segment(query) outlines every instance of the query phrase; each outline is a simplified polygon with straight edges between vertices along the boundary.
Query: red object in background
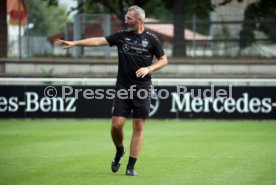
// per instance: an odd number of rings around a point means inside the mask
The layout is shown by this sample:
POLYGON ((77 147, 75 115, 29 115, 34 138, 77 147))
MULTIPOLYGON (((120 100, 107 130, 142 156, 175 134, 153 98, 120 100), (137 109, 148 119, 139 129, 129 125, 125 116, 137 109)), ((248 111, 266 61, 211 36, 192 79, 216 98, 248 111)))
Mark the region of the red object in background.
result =
POLYGON ((18 19, 20 15, 21 20, 22 19, 25 19, 27 16, 27 14, 24 10, 23 12, 21 11, 19 16, 19 12, 15 10, 12 10, 10 14, 11 18, 14 19, 18 19))
POLYGON ((7 13, 10 14, 10 18, 9 23, 13 25, 19 25, 19 21, 20 23, 21 21, 21 25, 26 25, 27 19, 27 10, 26 5, 24 0, 7 0, 7 13), (20 5, 20 14, 19 11, 19 3, 20 5), (20 21, 19 20, 20 18, 20 21))

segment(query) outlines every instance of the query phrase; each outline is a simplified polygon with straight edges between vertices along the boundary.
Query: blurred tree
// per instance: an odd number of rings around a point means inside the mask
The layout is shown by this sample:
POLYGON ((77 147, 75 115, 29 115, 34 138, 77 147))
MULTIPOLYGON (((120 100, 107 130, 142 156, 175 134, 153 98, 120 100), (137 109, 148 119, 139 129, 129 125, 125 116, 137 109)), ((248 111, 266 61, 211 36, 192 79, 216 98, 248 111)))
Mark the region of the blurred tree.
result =
MULTIPOLYGON (((214 10, 214 6, 212 4, 210 0, 205 1, 197 0, 185 0, 177 1, 179 0, 174 0, 173 3, 173 10, 174 33, 173 55, 173 56, 178 57, 185 57, 186 55, 186 47, 185 36, 183 33, 186 27, 187 28, 192 28, 192 24, 188 25, 185 23, 189 20, 192 20, 192 16, 195 16, 202 20, 204 20, 208 21, 209 19, 209 13, 214 10)), ((203 25, 196 29, 198 33, 198 30, 207 34, 209 29, 209 26, 207 26, 203 25)))
POLYGON ((3 57, 7 57, 7 44, 8 40, 7 25, 7 19, 6 14, 7 16, 7 9, 6 11, 7 4, 6 6, 7 1, 5 0, 1 0, 0 3, 0 58, 3 57))
POLYGON ((173 3, 173 19, 174 29, 173 48, 173 56, 176 57, 186 56, 186 47, 184 29, 185 31, 185 11, 187 4, 183 1, 174 0, 173 3))
MULTIPOLYGON (((147 14, 147 17, 153 17, 163 20, 170 20, 173 18, 174 29, 173 54, 175 56, 186 56, 186 48, 184 35, 184 31, 186 26, 184 21, 191 20, 192 16, 195 15, 200 18, 207 20, 209 20, 209 13, 212 9, 213 11, 210 0, 206 1, 196 0, 180 0, 182 1, 174 0, 175 1, 167 0, 160 1, 158 0, 124 0, 119 0, 114 2, 114 0, 84 0, 83 7, 83 12, 87 12, 92 11, 93 13, 106 12, 110 12, 116 15, 120 18, 122 25, 124 24, 124 18, 127 8, 132 5, 135 4, 144 8, 147 14)), ((208 27, 203 26, 203 30, 204 29, 208 31, 208 27)), ((191 24, 188 26, 192 27, 191 24)))
POLYGON ((110 0, 83 0, 81 4, 77 7, 74 9, 78 9, 79 12, 84 13, 111 13, 116 15, 120 20, 122 25, 124 25, 124 18, 128 7, 135 4, 142 7, 148 2, 150 1, 148 0, 116 0, 118 1, 110 0))
MULTIPOLYGON (((158 0, 82 0, 82 3, 78 6, 72 9, 72 11, 77 10, 83 13, 110 13, 114 14, 118 16, 120 20, 122 25, 124 25, 124 17, 128 7, 135 4, 144 8, 148 17, 157 18, 163 20, 171 20, 173 17, 174 29, 174 43, 173 52, 174 56, 186 56, 186 48, 184 35, 184 31, 185 27, 191 28, 193 25, 186 25, 184 21, 191 20, 193 15, 195 15, 200 19, 209 20, 209 12, 213 10, 213 7, 210 0, 205 1, 199 0, 180 0, 182 1, 174 0, 175 1, 167 0, 160 1, 158 0)), ((198 30, 207 34, 209 30, 208 26, 199 26, 198 30)), ((56 0, 44 0, 50 5, 56 5, 56 0)))
POLYGON ((142 7, 146 12, 146 16, 149 17, 153 18, 157 18, 160 20, 171 20, 172 16, 171 10, 167 7, 166 3, 158 0, 116 0, 118 1, 110 0, 82 0, 82 3, 78 6, 73 8, 72 7, 70 12, 72 12, 76 10, 80 12, 81 13, 110 13, 114 14, 118 16, 120 20, 122 25, 124 25, 124 17, 128 7, 135 4, 142 7))
POLYGON ((58 6, 58 0, 45 0, 48 6, 58 6))
POLYGON ((35 27, 31 28, 29 33, 32 35, 49 35, 54 34, 58 32, 64 31, 64 26, 67 20, 66 10, 64 8, 51 6, 53 5, 57 6, 58 4, 53 1, 48 0, 47 2, 43 0, 29 0, 29 23, 33 23, 35 27))
POLYGON ((170 0, 165 0, 161 1, 157 0, 151 0, 144 4, 143 7, 145 9, 147 16, 148 17, 155 18, 164 21, 168 21, 172 20, 173 16, 171 6, 172 8, 172 1, 170 0))
MULTIPOLYGON (((274 1, 268 0, 259 0, 257 1, 252 3, 248 5, 244 13, 244 21, 239 35, 240 37, 240 43, 239 41, 240 48, 244 48, 248 46, 249 46, 255 42, 255 36, 254 31, 260 31, 266 34, 270 40, 274 43, 276 43, 276 27, 271 25, 276 19, 276 4, 274 1)), ((225 0, 219 5, 225 5, 233 1, 234 0, 225 0)), ((244 0, 237 0, 238 2, 242 2, 244 0)))

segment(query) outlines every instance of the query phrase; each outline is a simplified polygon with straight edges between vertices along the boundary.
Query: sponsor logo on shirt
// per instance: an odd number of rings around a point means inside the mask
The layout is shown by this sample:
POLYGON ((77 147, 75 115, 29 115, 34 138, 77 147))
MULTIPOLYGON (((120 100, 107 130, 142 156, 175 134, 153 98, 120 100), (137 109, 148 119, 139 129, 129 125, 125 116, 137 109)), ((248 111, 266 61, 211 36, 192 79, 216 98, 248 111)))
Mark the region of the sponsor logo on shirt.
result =
POLYGON ((123 47, 124 52, 125 51, 129 51, 130 47, 128 44, 124 44, 123 47))

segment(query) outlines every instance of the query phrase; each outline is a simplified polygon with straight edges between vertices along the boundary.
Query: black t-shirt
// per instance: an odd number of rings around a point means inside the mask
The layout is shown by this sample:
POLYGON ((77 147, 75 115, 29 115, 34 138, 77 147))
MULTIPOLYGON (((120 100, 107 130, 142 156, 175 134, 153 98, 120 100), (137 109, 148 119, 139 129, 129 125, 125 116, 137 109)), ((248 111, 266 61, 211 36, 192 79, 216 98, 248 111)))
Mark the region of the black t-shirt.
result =
POLYGON ((119 59, 117 79, 116 87, 118 88, 119 86, 127 88, 132 85, 136 85, 138 87, 143 87, 149 85, 151 82, 151 74, 147 75, 143 78, 136 78, 136 72, 139 68, 144 67, 150 66, 153 60, 153 56, 159 58, 163 56, 164 52, 161 45, 159 40, 154 34, 147 30, 145 30, 140 34, 135 34, 131 31, 127 30, 123 30, 105 37, 108 42, 110 46, 117 46, 119 59))

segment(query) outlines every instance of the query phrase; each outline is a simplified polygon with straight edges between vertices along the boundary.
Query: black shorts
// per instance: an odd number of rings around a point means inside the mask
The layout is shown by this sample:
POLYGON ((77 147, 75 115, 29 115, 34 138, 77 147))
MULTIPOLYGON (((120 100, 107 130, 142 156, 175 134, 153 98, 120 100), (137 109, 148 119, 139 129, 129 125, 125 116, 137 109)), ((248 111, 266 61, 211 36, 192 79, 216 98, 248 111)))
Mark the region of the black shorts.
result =
POLYGON ((115 116, 119 116, 127 118, 128 117, 132 114, 133 119, 134 118, 140 118, 144 119, 149 117, 150 107, 150 102, 151 98, 150 97, 149 88, 143 88, 136 91, 135 91, 131 96, 129 92, 128 96, 118 96, 117 91, 118 93, 118 89, 116 92, 116 96, 114 100, 113 105, 112 115, 115 116))

